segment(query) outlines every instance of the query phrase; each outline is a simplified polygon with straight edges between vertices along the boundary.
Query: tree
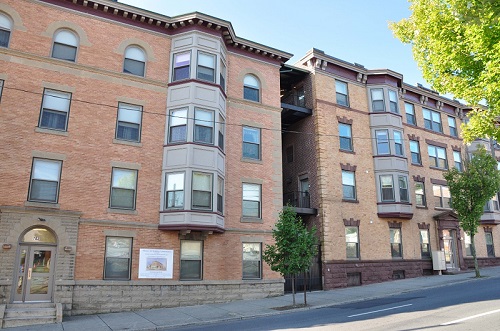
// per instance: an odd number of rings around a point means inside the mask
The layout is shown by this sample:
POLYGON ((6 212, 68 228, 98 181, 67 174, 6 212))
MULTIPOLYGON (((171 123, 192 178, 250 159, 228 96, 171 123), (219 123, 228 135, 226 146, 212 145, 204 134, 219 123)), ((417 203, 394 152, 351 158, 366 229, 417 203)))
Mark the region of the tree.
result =
POLYGON ((489 137, 500 140, 500 129, 494 125, 500 113, 500 56, 500 1, 496 0, 410 0, 412 13, 410 17, 389 25, 394 33, 402 42, 411 44, 415 60, 423 72, 423 76, 431 85, 434 89, 441 93, 451 93, 457 98, 465 101, 476 109, 469 114, 470 122, 464 127, 463 136, 468 143, 479 137, 489 137), (488 109, 478 106, 481 102, 486 102, 488 109))
POLYGON ((473 153, 472 159, 470 161, 466 158, 464 164, 464 171, 460 172, 456 167, 444 173, 444 177, 447 181, 450 190, 451 198, 451 207, 457 212, 461 228, 471 237, 471 250, 473 257, 476 277, 480 277, 476 253, 474 236, 477 232, 484 206, 500 189, 500 172, 497 168, 497 160, 482 147, 473 153))
MULTIPOLYGON (((278 272, 284 277, 287 275, 292 275, 293 306, 296 306, 295 295, 295 278, 298 273, 306 271, 310 267, 312 259, 317 250, 317 244, 316 229, 313 227, 310 231, 306 228, 301 219, 290 206, 286 206, 279 214, 279 218, 272 233, 275 243, 272 245, 266 245, 263 256, 264 261, 270 265, 272 270, 278 272)), ((307 304, 306 297, 304 293, 304 304, 307 304)))

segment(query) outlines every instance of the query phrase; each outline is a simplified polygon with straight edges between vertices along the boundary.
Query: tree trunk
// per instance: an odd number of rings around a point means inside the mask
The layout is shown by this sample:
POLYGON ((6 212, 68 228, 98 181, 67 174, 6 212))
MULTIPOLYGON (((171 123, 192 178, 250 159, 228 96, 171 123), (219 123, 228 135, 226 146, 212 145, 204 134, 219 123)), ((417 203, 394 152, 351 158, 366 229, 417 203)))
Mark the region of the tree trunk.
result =
POLYGON ((292 275, 292 292, 293 302, 293 306, 297 305, 296 304, 295 295, 295 275, 292 275))
POLYGON ((480 273, 477 259, 476 252, 474 235, 470 234, 471 240, 471 252, 473 256, 474 261, 475 275, 476 278, 480 278, 480 273))
POLYGON ((306 296, 307 286, 307 271, 304 271, 304 305, 307 306, 307 300, 306 296))

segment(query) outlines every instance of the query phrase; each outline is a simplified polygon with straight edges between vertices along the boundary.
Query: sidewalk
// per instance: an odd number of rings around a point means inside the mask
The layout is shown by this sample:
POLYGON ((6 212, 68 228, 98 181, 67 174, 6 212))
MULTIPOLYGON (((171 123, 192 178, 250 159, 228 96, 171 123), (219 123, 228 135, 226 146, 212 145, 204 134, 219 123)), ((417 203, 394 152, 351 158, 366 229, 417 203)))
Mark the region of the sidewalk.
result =
MULTIPOLYGON (((254 300, 237 301, 226 303, 159 309, 154 309, 141 311, 66 317, 61 324, 52 324, 36 326, 9 328, 4 330, 15 331, 35 331, 81 331, 86 330, 99 331, 120 330, 145 331, 179 327, 187 325, 201 325, 214 322, 243 319, 261 316, 281 314, 302 310, 319 308, 394 295, 412 291, 416 289, 430 288, 465 282, 481 281, 481 279, 475 279, 473 270, 454 275, 430 276, 398 280, 375 284, 324 291, 307 292, 308 307, 281 311, 272 308, 292 305, 292 295, 288 294, 278 297, 254 300)), ((500 277, 500 267, 481 268, 481 276, 486 277, 500 277)), ((298 304, 303 303, 303 293, 298 293, 295 298, 298 304)))

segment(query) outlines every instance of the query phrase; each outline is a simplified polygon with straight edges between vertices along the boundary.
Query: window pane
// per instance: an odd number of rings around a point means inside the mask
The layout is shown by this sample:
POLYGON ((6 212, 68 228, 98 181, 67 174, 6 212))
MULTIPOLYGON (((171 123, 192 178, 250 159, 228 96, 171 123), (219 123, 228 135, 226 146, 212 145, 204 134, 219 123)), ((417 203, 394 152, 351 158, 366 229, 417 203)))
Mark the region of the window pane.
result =
POLYGON ((134 202, 135 198, 134 195, 135 191, 133 190, 117 188, 112 188, 110 207, 113 208, 118 208, 133 209, 134 207, 134 202))
POLYGON ((114 168, 113 171, 113 175, 112 186, 118 188, 131 189, 135 189, 136 185, 136 177, 137 173, 135 170, 131 170, 114 168))
POLYGON ((202 242, 200 241, 181 241, 181 259, 189 259, 193 260, 193 259, 197 260, 202 258, 202 242))
POLYGON ((174 75, 173 80, 175 81, 189 78, 189 70, 190 70, 189 66, 185 66, 187 67, 174 68, 174 75))
POLYGON ((194 190, 198 190, 211 191, 211 175, 209 174, 197 173, 193 173, 193 188, 194 190))
POLYGON ((114 258, 108 257, 107 259, 106 257, 104 276, 105 279, 129 279, 130 272, 129 271, 129 258, 114 258))
POLYGON ((256 184, 248 184, 244 183, 243 186, 243 199, 245 200, 260 201, 260 185, 256 184))
POLYGON ((169 141, 172 142, 177 142, 186 141, 187 133, 187 129, 186 125, 184 125, 182 126, 171 127, 170 130, 170 136, 169 141))
POLYGON ((45 90, 44 92, 43 103, 41 107, 62 112, 68 112, 70 107, 71 94, 58 91, 50 90, 45 90))
POLYGON ((243 141, 258 144, 260 143, 260 130, 258 129, 253 128, 243 127, 243 141))
POLYGON ((259 100, 259 90, 257 89, 246 86, 244 86, 244 99, 258 102, 259 100))
POLYGON ((33 166, 33 172, 32 179, 39 179, 51 181, 59 181, 59 178, 61 166, 61 161, 55 161, 39 159, 34 159, 33 166))
POLYGON ((214 68, 215 66, 215 56, 202 53, 198 53, 198 65, 204 66, 205 67, 214 68))
POLYGON ((257 279, 261 277, 260 274, 260 265, 261 265, 260 261, 250 261, 244 260, 243 263, 243 278, 246 279, 257 279))
POLYGON ((131 59, 125 58, 124 63, 124 67, 123 72, 143 77, 145 73, 145 62, 138 61, 131 59))
POLYGON ((189 66, 190 62, 190 52, 188 52, 184 53, 176 54, 174 57, 174 66, 176 67, 185 66, 189 66))
POLYGON ((179 190, 183 190, 184 188, 184 174, 182 173, 178 173, 174 174, 168 174, 167 177, 167 190, 172 191, 179 190))
POLYGON ((259 145, 255 144, 245 143, 243 145, 243 157, 247 158, 258 159, 259 159, 259 145))
POLYGON ((145 54, 140 48, 132 46, 133 47, 128 47, 125 52, 125 58, 128 59, 134 60, 140 62, 145 62, 146 60, 145 54))
POLYGON ((71 32, 66 30, 61 30, 56 33, 54 40, 55 42, 67 45, 74 46, 74 47, 78 46, 78 40, 76 36, 71 32))
POLYGON ((377 146, 377 150, 378 154, 388 154, 390 153, 389 146, 388 131, 386 130, 380 130, 376 132, 377 146))
POLYGON ((346 95, 348 94, 347 89, 347 83, 339 81, 336 81, 336 92, 339 93, 346 95))
POLYGON ((352 172, 346 171, 342 171, 342 184, 347 185, 355 186, 354 179, 354 173, 352 172))
POLYGON ((31 185, 30 196, 30 200, 46 201, 51 202, 57 202, 57 195, 58 181, 35 180, 33 179, 31 185))
POLYGON ((119 139, 127 140, 132 141, 139 141, 139 138, 140 126, 137 124, 121 122, 118 122, 117 134, 116 138, 119 139))
POLYGON ((142 107, 133 105, 120 103, 119 106, 118 116, 118 120, 121 121, 132 123, 140 124, 141 123, 142 111, 142 107))
POLYGON ((339 123, 339 135, 342 137, 351 137, 351 125, 343 124, 344 123, 339 123))
POLYGON ((357 258, 359 257, 358 250, 358 243, 353 243, 347 242, 346 245, 346 257, 349 258, 357 258))
POLYGON ((181 109, 179 110, 174 110, 170 112, 170 125, 173 126, 181 125, 185 125, 187 121, 187 109, 181 109))
POLYGON ((356 227, 347 227, 345 228, 346 242, 351 243, 358 243, 358 228, 356 227))
POLYGON ((62 130, 62 131, 66 130, 67 113, 66 112, 62 112, 54 111, 46 109, 43 109, 41 116, 40 127, 42 128, 46 128, 58 130, 62 130))
POLYGON ((75 62, 74 61, 76 60, 76 56, 77 48, 72 46, 65 45, 58 43, 54 43, 53 47, 52 56, 54 58, 71 61, 75 62))
POLYGON ((8 47, 9 43, 10 35, 10 31, 8 31, 0 29, 0 47, 8 47))
POLYGON ((248 201, 244 200, 243 203, 243 216, 260 218, 260 202, 256 201, 248 201))
POLYGON ((199 191, 193 190, 193 198, 192 196, 193 201, 192 203, 194 208, 202 208, 211 209, 211 192, 199 191))
POLYGON ((244 86, 251 87, 258 90, 260 87, 259 80, 258 82, 257 78, 252 75, 246 75, 244 79, 244 86))
POLYGON ((203 67, 198 67, 197 72, 197 78, 200 79, 205 80, 210 82, 214 82, 214 69, 203 67))
POLYGON ((197 261, 181 260, 181 261, 180 269, 181 279, 188 279, 197 280, 201 279, 201 261, 197 261))
POLYGON ((183 207, 184 203, 184 192, 182 191, 169 191, 171 192, 167 192, 167 208, 178 208, 183 207))

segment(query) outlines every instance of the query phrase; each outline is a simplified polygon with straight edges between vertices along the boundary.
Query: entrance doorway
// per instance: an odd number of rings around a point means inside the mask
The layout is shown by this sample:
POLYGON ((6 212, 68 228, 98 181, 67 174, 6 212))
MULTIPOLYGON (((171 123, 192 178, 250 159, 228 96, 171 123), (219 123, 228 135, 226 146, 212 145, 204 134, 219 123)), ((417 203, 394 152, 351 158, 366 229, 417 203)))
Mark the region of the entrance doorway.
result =
POLYGON ((448 229, 443 229, 443 239, 446 267, 448 269, 453 269, 458 267, 457 259, 456 230, 448 229))
POLYGON ((53 295, 53 282, 55 267, 55 261, 57 244, 55 236, 49 229, 39 227, 30 229, 21 236, 16 261, 13 291, 13 302, 51 302, 53 295))

